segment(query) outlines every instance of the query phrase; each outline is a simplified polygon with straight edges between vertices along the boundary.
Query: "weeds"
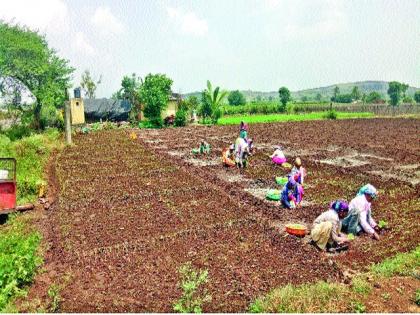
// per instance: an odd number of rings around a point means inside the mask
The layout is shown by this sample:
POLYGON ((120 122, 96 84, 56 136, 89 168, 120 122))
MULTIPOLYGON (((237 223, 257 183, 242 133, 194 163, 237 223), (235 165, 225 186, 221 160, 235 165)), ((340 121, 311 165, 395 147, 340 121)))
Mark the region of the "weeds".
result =
POLYGON ((20 204, 27 202, 32 202, 37 198, 39 190, 43 182, 42 180, 44 167, 52 150, 59 147, 60 143, 58 140, 61 134, 55 129, 51 129, 43 134, 38 134, 15 141, 10 141, 10 139, 4 135, 0 135, 0 157, 14 157, 17 161, 17 203, 20 204))
POLYGON ((0 240, 0 310, 4 309, 10 300, 14 297, 21 295, 23 292, 22 287, 31 282, 37 267, 41 264, 42 260, 36 253, 41 237, 38 232, 28 231, 28 228, 24 222, 13 216, 6 225, 2 227, 0 231, 1 235, 0 240))
POLYGON ((415 297, 414 302, 415 300, 416 305, 420 306, 420 289, 417 289, 415 293, 415 297))
POLYGON ((49 310, 51 313, 55 313, 59 311, 60 301, 61 303, 60 287, 56 284, 52 284, 48 290, 48 295, 51 300, 49 310))
POLYGON ((371 292, 372 288, 372 286, 361 276, 356 276, 358 277, 354 277, 352 281, 352 287, 353 291, 359 294, 366 295, 367 295, 371 292))
POLYGON ((352 304, 352 308, 353 312, 358 313, 365 313, 366 309, 366 307, 362 302, 358 301, 353 301, 352 304))
POLYGON ((395 257, 386 259, 381 263, 371 266, 372 271, 378 275, 386 277, 390 277, 394 275, 406 276, 409 275, 414 276, 418 275, 418 269, 420 266, 420 245, 416 249, 411 252, 407 253, 401 253, 396 255, 395 257))
POLYGON ((249 311, 253 313, 259 313, 263 312, 272 313, 292 313, 296 312, 300 313, 321 312, 338 312, 346 310, 346 303, 342 297, 346 295, 347 289, 345 286, 338 284, 331 284, 324 282, 319 282, 314 284, 308 284, 297 286, 289 285, 272 291, 267 297, 256 300, 250 307, 249 311))
POLYGON ((208 282, 208 270, 201 270, 197 271, 192 267, 191 263, 185 263, 179 270, 181 277, 181 281, 180 286, 183 292, 181 297, 173 306, 174 311, 182 313, 201 313, 203 304, 211 301, 211 296, 208 294, 206 289, 201 286, 208 282))

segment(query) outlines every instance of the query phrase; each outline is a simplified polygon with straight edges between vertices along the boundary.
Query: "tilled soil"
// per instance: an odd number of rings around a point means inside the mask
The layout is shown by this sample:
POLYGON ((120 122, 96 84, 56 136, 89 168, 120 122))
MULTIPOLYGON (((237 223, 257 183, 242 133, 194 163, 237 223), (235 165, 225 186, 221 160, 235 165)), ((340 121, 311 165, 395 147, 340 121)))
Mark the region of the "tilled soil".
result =
POLYGON ((212 302, 204 305, 205 312, 243 312, 255 298, 278 286, 323 280, 340 281, 344 268, 361 269, 398 252, 413 249, 419 242, 419 186, 407 181, 403 174, 413 173, 413 168, 399 168, 399 166, 420 164, 419 121, 408 119, 376 119, 251 125, 250 135, 257 146, 257 152, 251 158, 249 168, 241 172, 235 169, 224 169, 219 162, 222 148, 234 141, 238 133, 237 126, 221 127, 193 127, 137 131, 139 139, 131 140, 128 131, 110 131, 78 136, 75 146, 66 148, 57 158, 56 167, 58 198, 48 211, 47 218, 49 248, 46 254, 46 264, 57 280, 65 276, 70 279, 61 293, 63 300, 60 311, 70 312, 172 312, 172 304, 180 297, 178 267, 189 261, 196 267, 208 269, 209 281, 206 285, 212 297, 212 302), (373 207, 375 219, 387 219, 391 227, 378 242, 362 237, 357 239, 348 252, 335 256, 319 253, 302 239, 285 234, 283 227, 287 222, 311 223, 318 214, 327 209, 329 202, 337 198, 352 199, 360 185, 371 182, 380 189, 380 197, 373 207), (290 160, 300 155, 308 172, 305 188, 305 206, 296 210, 283 210, 278 203, 268 202, 254 192, 277 187, 273 177, 286 175, 286 171, 272 164, 268 157, 274 144, 283 144, 290 160), (209 156, 192 156, 189 151, 205 138, 214 148, 209 156), (349 155, 369 164, 344 166, 321 162, 349 155), (372 175, 371 171, 396 171, 401 171, 393 178, 372 175))

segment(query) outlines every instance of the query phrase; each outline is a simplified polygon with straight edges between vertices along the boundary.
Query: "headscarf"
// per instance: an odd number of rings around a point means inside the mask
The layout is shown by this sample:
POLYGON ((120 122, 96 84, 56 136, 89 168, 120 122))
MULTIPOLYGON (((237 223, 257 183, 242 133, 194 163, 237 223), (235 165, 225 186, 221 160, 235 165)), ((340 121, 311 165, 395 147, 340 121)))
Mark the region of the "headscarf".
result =
POLYGON ((301 160, 298 156, 295 160, 295 164, 298 168, 299 167, 302 165, 301 160))
POLYGON ((248 125, 244 122, 242 121, 241 120, 240 127, 240 131, 248 131, 249 129, 248 125))
POLYGON ((247 131, 245 130, 241 130, 240 133, 240 138, 244 138, 243 139, 247 138, 247 131))
POLYGON ((337 213, 341 211, 348 211, 349 209, 349 207, 346 201, 342 200, 336 200, 330 204, 330 208, 337 212, 337 213))
POLYGON ((360 188, 357 195, 359 195, 358 196, 366 194, 371 196, 373 198, 377 198, 377 190, 374 186, 370 184, 367 184, 360 188))

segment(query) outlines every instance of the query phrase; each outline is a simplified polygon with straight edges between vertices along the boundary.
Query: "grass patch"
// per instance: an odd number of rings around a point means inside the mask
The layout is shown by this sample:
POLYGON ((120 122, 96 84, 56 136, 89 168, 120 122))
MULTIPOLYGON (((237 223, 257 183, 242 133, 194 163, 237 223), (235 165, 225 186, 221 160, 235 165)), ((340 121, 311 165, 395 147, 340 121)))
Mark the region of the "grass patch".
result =
POLYGON ((6 224, 0 227, 0 311, 10 310, 12 306, 8 305, 10 300, 24 293, 23 287, 31 282, 35 273, 37 267, 42 263, 42 259, 37 255, 37 250, 41 237, 39 233, 30 229, 29 225, 18 217, 13 215, 6 224))
POLYGON ((417 248, 410 252, 397 254, 395 257, 386 259, 381 263, 372 266, 371 268, 374 273, 380 276, 389 277, 396 275, 403 276, 419 276, 420 274, 419 270, 420 266, 420 246, 417 246, 417 248))
POLYGON ((332 284, 324 282, 319 282, 314 284, 307 284, 299 286, 288 285, 284 287, 274 290, 265 297, 256 300, 250 307, 249 311, 253 313, 297 313, 328 312, 344 312, 347 308, 347 304, 343 298, 347 293, 349 289, 345 286, 340 284, 332 284))
POLYGON ((371 292, 372 288, 371 284, 367 281, 366 281, 362 275, 360 276, 354 277, 352 280, 352 288, 354 292, 363 295, 367 295, 371 292))
MULTIPOLYGON (((264 123, 281 122, 296 121, 319 120, 326 119, 325 112, 313 112, 315 113, 299 114, 281 114, 259 115, 252 115, 230 116, 223 117, 219 119, 218 124, 221 125, 240 124, 241 121, 245 121, 250 124, 257 123, 264 123)), ((357 112, 353 113, 337 112, 337 119, 364 118, 370 118, 374 117, 374 113, 364 112, 357 112)))
POLYGON ((17 161, 17 203, 22 204, 28 202, 33 202, 37 197, 40 186, 45 184, 43 177, 44 167, 52 150, 57 148, 62 145, 60 141, 58 141, 60 134, 58 130, 54 129, 51 129, 42 134, 37 134, 14 141, 11 141, 5 134, 0 134, 0 157, 14 157, 17 161))

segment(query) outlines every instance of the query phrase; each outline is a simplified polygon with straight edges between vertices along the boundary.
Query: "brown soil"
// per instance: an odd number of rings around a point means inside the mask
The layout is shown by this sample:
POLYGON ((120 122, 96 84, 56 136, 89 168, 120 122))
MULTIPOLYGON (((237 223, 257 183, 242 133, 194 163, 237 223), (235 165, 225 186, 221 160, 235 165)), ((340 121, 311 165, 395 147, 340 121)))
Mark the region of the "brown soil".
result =
MULTIPOLYGON (((247 170, 226 169, 212 161, 220 161, 221 149, 234 141, 237 134, 237 126, 221 127, 191 127, 172 129, 138 131, 139 140, 130 140, 128 131, 108 131, 76 137, 76 146, 66 148, 58 158, 55 168, 59 198, 49 209, 44 232, 47 240, 46 267, 49 280, 59 282, 67 274, 71 279, 62 290, 61 312, 172 312, 172 303, 181 295, 177 270, 183 263, 191 261, 195 267, 209 269, 208 289, 214 300, 203 307, 205 312, 244 312, 254 299, 275 287, 290 283, 296 284, 321 280, 340 280, 345 267, 359 270, 396 253, 412 249, 419 243, 419 186, 407 183, 401 176, 386 179, 368 172, 393 169, 403 172, 411 169, 397 169, 398 165, 420 164, 419 121, 412 119, 376 119, 252 125, 250 133, 257 147, 247 170), (318 214, 327 209, 329 202, 337 198, 352 198, 359 187, 369 181, 380 189, 380 197, 373 207, 375 219, 387 219, 391 227, 378 243, 366 238, 359 238, 347 253, 333 256, 318 253, 302 239, 285 234, 282 227, 289 222, 311 223, 318 214), (246 191, 280 187, 274 183, 274 176, 284 176, 286 171, 272 164, 266 154, 272 154, 270 145, 287 143, 288 152, 299 152, 308 171, 307 184, 305 188, 305 207, 295 210, 283 210, 278 203, 267 202, 246 191), (326 164, 319 161, 348 155, 349 149, 359 152, 358 159, 369 161, 369 165, 344 167, 326 164), (204 137, 214 148, 209 156, 192 157, 189 152, 204 137), (258 149, 258 143, 264 143, 266 147, 258 149), (202 162, 192 164, 191 158, 202 162)), ((42 291, 36 282, 29 295, 34 297, 42 291)), ((288 156, 291 162, 296 156, 288 156)))

